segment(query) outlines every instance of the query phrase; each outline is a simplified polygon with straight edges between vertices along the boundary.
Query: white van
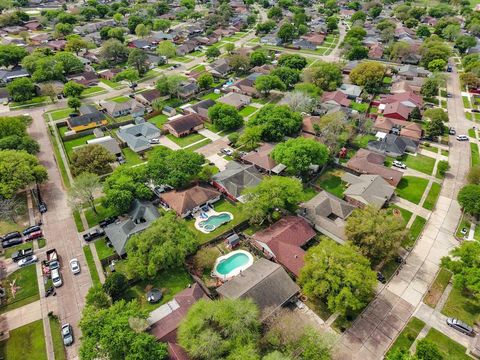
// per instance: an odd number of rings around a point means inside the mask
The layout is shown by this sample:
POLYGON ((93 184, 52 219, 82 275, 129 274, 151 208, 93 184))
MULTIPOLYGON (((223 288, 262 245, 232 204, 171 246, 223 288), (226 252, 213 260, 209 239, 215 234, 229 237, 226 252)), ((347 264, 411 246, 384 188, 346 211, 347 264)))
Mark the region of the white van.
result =
POLYGON ((62 280, 60 273, 58 269, 55 269, 51 271, 51 276, 53 284, 55 287, 59 287, 62 286, 63 283, 62 280))

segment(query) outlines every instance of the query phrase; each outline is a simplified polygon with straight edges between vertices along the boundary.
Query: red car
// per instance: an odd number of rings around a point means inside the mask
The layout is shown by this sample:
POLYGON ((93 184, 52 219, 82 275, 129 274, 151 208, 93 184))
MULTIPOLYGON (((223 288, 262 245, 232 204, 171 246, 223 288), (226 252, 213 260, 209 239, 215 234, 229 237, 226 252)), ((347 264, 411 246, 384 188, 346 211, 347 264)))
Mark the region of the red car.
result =
POLYGON ((30 233, 25 240, 27 241, 31 241, 35 239, 41 238, 43 235, 42 231, 41 230, 30 233))

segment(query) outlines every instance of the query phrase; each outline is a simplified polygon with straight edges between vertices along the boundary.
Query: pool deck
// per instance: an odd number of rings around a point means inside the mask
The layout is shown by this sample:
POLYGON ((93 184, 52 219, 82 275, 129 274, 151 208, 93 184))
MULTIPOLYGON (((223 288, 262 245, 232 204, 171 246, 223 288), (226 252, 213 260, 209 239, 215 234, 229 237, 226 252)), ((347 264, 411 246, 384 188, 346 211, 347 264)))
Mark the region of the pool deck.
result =
POLYGON ((224 281, 228 280, 238 275, 249 267, 253 264, 254 260, 253 256, 248 251, 242 250, 236 250, 224 255, 217 258, 212 272, 214 276, 224 281), (245 264, 237 267, 231 271, 227 274, 220 274, 217 270, 218 265, 222 262, 227 260, 237 254, 245 254, 248 258, 248 262, 245 264))
MULTIPOLYGON (((202 211, 196 212, 198 213, 192 214, 195 219, 195 228, 199 231, 203 233, 207 234, 215 230, 217 227, 209 231, 206 230, 200 226, 200 222, 208 220, 209 217, 222 214, 229 214, 231 218, 229 221, 232 221, 234 217, 230 212, 218 212, 210 208, 210 210, 206 212, 202 211), (201 218, 199 215, 203 213, 206 214, 208 218, 201 218)), ((220 225, 221 226, 224 224, 220 225)))

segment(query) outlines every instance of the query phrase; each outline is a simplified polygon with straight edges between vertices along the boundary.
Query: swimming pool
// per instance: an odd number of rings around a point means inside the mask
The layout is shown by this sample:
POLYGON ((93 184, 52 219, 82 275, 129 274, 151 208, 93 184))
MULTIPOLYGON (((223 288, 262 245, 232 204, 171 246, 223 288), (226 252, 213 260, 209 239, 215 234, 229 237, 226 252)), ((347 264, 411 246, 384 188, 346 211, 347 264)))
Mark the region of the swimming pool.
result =
POLYGON ((242 250, 238 250, 230 253, 221 257, 217 258, 214 268, 213 273, 217 277, 225 279, 230 278, 237 275, 242 271, 250 267, 253 263, 253 256, 249 252, 242 250))
POLYGON ((204 231, 209 232, 213 231, 221 225, 230 221, 234 218, 233 217, 230 213, 224 212, 225 213, 221 213, 214 215, 209 216, 208 219, 198 222, 198 226, 204 230, 204 231))

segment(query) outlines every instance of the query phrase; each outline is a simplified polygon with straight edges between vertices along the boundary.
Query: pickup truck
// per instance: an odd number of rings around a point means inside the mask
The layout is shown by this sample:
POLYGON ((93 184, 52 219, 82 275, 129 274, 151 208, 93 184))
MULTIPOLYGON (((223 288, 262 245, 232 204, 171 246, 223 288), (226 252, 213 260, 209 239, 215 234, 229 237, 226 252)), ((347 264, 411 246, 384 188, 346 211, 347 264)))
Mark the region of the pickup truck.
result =
POLYGON ((102 229, 94 229, 89 232, 83 235, 83 239, 88 242, 89 242, 105 235, 105 231, 102 229))
POLYGON ((51 249, 46 252, 47 257, 47 261, 48 265, 51 270, 58 269, 60 266, 60 264, 57 252, 56 253, 56 249, 51 249))
POLYGON ((25 249, 19 250, 13 253, 11 257, 14 262, 17 262, 22 259, 28 256, 30 256, 34 254, 33 248, 29 248, 25 249))

